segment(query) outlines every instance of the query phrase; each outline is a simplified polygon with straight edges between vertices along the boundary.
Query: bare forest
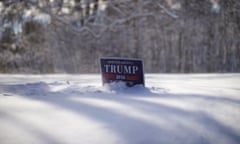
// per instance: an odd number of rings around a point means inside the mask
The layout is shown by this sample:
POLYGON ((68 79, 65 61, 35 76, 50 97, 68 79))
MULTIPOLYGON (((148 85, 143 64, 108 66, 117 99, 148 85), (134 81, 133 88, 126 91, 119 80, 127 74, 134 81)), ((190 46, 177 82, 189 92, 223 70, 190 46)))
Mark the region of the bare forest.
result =
POLYGON ((99 73, 99 58, 108 56, 115 57, 125 57, 144 58, 145 72, 154 73, 203 73, 212 72, 216 73, 235 72, 240 72, 240 0, 0 0, 0 73, 99 73))

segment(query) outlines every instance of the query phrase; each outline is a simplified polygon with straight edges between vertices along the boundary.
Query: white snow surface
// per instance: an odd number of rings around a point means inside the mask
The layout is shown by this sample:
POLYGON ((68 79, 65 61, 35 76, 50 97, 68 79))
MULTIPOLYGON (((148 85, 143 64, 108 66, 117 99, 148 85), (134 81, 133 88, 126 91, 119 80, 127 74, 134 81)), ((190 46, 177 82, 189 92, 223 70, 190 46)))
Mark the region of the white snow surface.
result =
POLYGON ((145 77, 146 87, 139 86, 128 88, 122 85, 114 84, 109 87, 103 87, 101 83, 101 79, 100 75, 84 75, 0 75, 0 143, 3 144, 240 144, 240 74, 147 74, 145 77))

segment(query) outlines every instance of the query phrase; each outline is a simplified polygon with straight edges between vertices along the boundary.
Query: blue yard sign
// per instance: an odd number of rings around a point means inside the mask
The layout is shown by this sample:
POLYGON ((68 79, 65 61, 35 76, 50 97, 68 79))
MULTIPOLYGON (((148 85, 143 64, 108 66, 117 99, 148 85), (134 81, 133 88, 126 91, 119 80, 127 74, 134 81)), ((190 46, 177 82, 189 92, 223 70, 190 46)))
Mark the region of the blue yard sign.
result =
POLYGON ((103 57, 105 58, 100 58, 100 62, 101 68, 102 77, 103 85, 108 84, 114 82, 125 82, 127 86, 132 87, 130 86, 139 85, 137 84, 145 86, 144 85, 144 78, 143 61, 142 59, 130 58, 121 58, 103 57))

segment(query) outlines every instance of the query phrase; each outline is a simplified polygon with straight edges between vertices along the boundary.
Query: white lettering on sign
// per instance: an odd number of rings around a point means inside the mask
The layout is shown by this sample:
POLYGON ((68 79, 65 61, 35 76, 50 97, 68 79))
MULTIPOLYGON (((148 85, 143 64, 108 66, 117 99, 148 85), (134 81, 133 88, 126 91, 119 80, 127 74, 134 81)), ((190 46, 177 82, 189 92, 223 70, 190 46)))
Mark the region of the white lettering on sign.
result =
POLYGON ((106 64, 105 66, 104 64, 105 72, 107 73, 111 73, 126 74, 136 74, 139 69, 138 66, 134 66, 120 65, 116 65, 106 64))
POLYGON ((111 73, 116 73, 116 66, 114 65, 110 65, 111 71, 111 73))
POLYGON ((125 66, 124 68, 124 72, 129 73, 131 73, 131 66, 125 66))
POLYGON ((133 66, 133 74, 137 73, 135 72, 138 71, 138 67, 137 66, 133 66))
POLYGON ((110 65, 104 65, 105 68, 107 73, 109 73, 109 70, 108 72, 110 65))

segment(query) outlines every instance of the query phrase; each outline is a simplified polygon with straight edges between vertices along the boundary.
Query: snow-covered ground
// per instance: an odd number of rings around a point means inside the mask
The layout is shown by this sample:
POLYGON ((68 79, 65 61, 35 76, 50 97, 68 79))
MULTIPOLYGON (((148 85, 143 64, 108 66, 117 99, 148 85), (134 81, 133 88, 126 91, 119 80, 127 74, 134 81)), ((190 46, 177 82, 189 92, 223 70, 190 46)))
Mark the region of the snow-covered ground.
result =
POLYGON ((123 86, 112 85, 112 89, 106 87, 102 87, 100 75, 0 75, 0 144, 97 144, 240 144, 240 74, 202 74, 188 75, 182 74, 176 75, 150 74, 145 76, 146 88, 140 87, 127 88, 123 86))

